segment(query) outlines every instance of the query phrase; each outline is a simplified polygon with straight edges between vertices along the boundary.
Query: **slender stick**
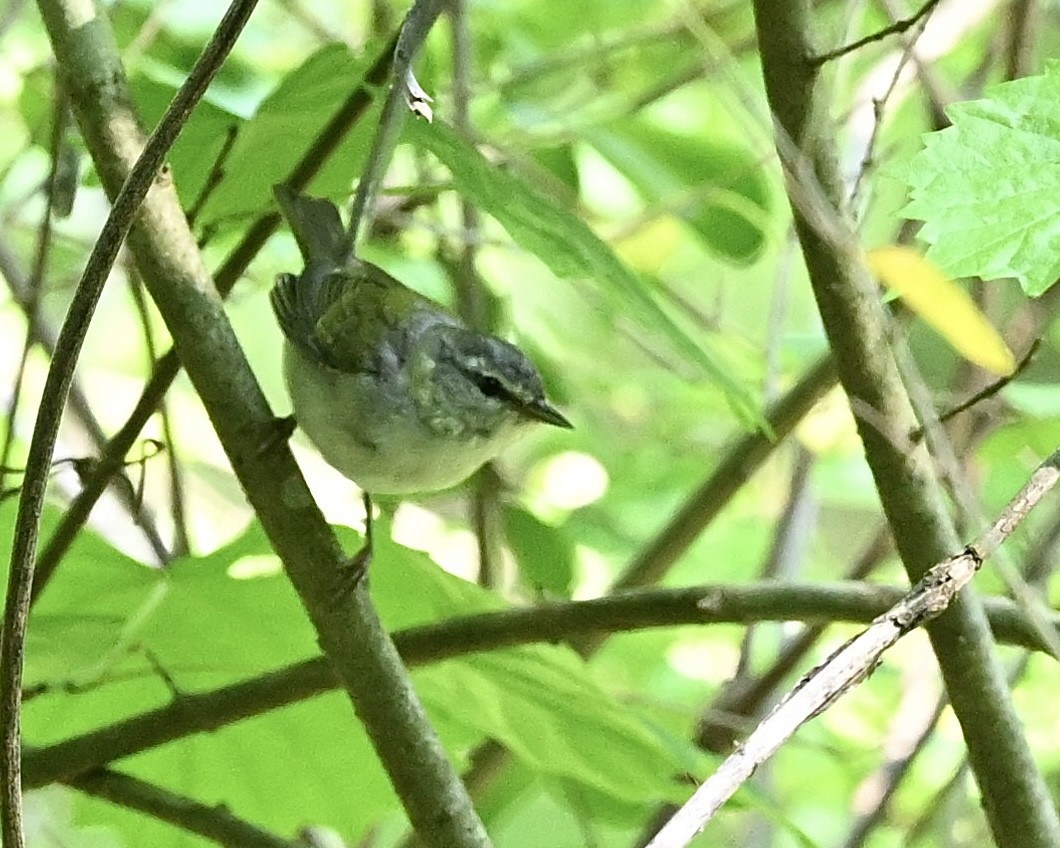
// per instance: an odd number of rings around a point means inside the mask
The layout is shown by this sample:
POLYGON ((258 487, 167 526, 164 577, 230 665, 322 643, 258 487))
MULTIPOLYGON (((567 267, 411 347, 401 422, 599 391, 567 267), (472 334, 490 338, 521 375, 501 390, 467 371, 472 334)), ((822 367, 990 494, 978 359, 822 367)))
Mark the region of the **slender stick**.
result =
POLYGON ((708 778, 649 844, 647 848, 680 848, 688 844, 739 787, 806 722, 830 707, 842 695, 866 679, 879 662, 883 653, 908 633, 941 615, 978 571, 986 558, 992 555, 1060 479, 1060 449, 1037 468, 1030 479, 988 529, 964 551, 933 566, 902 600, 876 619, 870 627, 835 651, 829 659, 797 684, 737 750, 708 778))
MULTIPOLYGON (((139 208, 177 135, 231 49, 256 4, 256 0, 234 0, 212 38, 164 114, 118 194, 91 255, 59 336, 56 351, 47 377, 28 456, 26 473, 16 522, 3 621, 0 668, 0 828, 6 848, 20 848, 23 844, 21 784, 21 749, 20 716, 25 633, 30 603, 35 555, 49 466, 56 442, 59 423, 76 364, 94 309, 121 245, 139 208)), ((100 11, 90 5, 74 9, 42 8, 42 14, 77 14, 87 27, 100 11)))
POLYGON ((400 31, 394 53, 392 68, 392 80, 365 166, 353 199, 347 237, 346 259, 354 257, 360 233, 365 229, 371 213, 371 206, 390 160, 401 127, 412 62, 429 31, 446 4, 446 0, 417 0, 408 13, 400 31))

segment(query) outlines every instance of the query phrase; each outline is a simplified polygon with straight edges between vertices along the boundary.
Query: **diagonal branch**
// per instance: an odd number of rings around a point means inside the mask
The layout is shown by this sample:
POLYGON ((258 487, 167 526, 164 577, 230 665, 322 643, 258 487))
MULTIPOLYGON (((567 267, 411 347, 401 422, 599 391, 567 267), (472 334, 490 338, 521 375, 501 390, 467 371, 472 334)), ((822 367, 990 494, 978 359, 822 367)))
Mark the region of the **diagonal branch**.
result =
MULTIPOLYGON (((0 663, 0 731, 3 751, 0 760, 0 821, 5 847, 17 848, 23 844, 21 798, 20 729, 21 687, 25 632, 29 612, 39 520, 62 411, 72 383, 74 369, 96 305, 120 247, 141 204, 155 180, 165 156, 191 112, 230 51, 254 7, 257 0, 235 0, 151 136, 120 180, 113 181, 114 205, 93 250, 57 340, 56 351, 48 373, 30 447, 15 532, 4 614, 0 663)), ((100 10, 89 7, 65 8, 42 1, 41 12, 50 27, 76 27, 86 42, 93 43, 102 29, 95 24, 100 10)), ((72 79, 69 68, 59 68, 73 100, 75 88, 85 81, 72 79)))
POLYGON ((223 806, 209 806, 123 773, 105 769, 98 769, 85 773, 70 781, 71 786, 87 794, 143 813, 205 838, 227 848, 299 848, 300 843, 283 839, 235 816, 223 806))
MULTIPOLYGON (((799 682, 733 754, 729 756, 649 843, 648 848, 684 848, 739 787, 805 723, 831 706, 841 696, 868 677, 880 661, 882 654, 908 633, 941 615, 957 598, 979 569, 1060 479, 1060 450, 1048 457, 993 524, 963 552, 934 565, 900 602, 876 619, 870 627, 835 651, 826 661, 799 682)), ((1022 845, 1050 845, 1056 843, 1027 841, 1022 845)))
MULTIPOLYGON (((371 602, 365 584, 345 593, 338 593, 344 554, 316 505, 286 443, 276 439, 275 420, 224 312, 222 298, 205 268, 175 191, 170 185, 158 185, 147 198, 128 244, 237 476, 314 625, 320 643, 347 692, 414 826, 427 844, 441 848, 485 848, 489 840, 413 690, 409 677, 371 602)), ((113 38, 105 19, 99 13, 88 26, 64 4, 88 0, 40 0, 48 33, 70 91, 72 104, 104 187, 115 196, 143 142, 113 38)))

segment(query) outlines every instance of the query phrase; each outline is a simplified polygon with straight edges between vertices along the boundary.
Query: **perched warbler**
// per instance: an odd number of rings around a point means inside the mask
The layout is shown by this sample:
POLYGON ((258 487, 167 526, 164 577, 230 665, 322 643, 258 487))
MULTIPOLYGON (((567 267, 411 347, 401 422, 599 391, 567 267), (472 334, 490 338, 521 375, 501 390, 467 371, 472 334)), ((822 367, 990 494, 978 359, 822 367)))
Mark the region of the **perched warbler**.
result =
POLYGON ((497 454, 534 421, 570 429, 571 423, 546 399, 540 373, 520 349, 502 339, 472 330, 439 304, 413 291, 376 266, 346 257, 346 238, 337 208, 329 201, 304 196, 278 185, 275 194, 306 262, 301 275, 280 274, 271 293, 271 304, 285 337, 284 370, 295 418, 326 461, 370 494, 405 494, 435 491, 456 485, 497 454))

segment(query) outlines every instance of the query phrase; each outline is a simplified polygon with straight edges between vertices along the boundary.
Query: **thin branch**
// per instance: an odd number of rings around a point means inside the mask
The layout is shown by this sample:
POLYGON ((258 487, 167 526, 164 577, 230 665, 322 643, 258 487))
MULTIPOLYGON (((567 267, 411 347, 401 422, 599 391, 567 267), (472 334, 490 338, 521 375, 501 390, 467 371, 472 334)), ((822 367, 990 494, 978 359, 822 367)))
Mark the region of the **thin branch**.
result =
MULTIPOLYGON (((888 754, 888 759, 881 764, 877 771, 864 780, 861 786, 870 786, 874 794, 871 809, 858 815, 841 848, 864 848, 870 833, 885 820, 890 803, 918 757, 936 733, 939 721, 947 704, 946 699, 938 699, 930 712, 923 716, 919 732, 910 739, 909 727, 902 726, 896 729, 906 743, 901 751, 888 754)), ((905 718, 900 711, 894 724, 905 718)), ((919 697, 919 693, 914 693, 913 697, 919 697)))
POLYGON ((434 23, 448 0, 415 0, 400 30, 393 56, 391 83, 366 162, 353 199, 347 236, 346 257, 356 256, 357 242, 361 233, 366 229, 371 213, 371 207, 384 175, 397 140, 406 106, 406 94, 411 73, 412 61, 434 23))
POLYGON ((38 228, 35 252, 31 269, 26 282, 23 309, 26 319, 26 331, 19 363, 15 375, 7 412, 8 425, 0 455, 0 493, 4 490, 4 470, 11 465, 11 455, 15 438, 15 423, 20 403, 29 356, 38 333, 37 325, 41 318, 40 309, 41 291, 45 278, 52 241, 52 225, 59 168, 60 152, 66 125, 69 119, 66 98, 57 79, 55 79, 55 101, 52 105, 52 123, 49 144, 49 171, 44 184, 45 208, 38 228))
POLYGON ((614 583, 614 591, 655 583, 683 554, 747 480, 766 460, 809 411, 836 383, 835 362, 828 356, 814 365, 791 390, 770 406, 766 413, 767 428, 743 436, 726 451, 714 471, 671 520, 645 547, 614 583))
POLYGON ((1043 462, 988 530, 962 552, 933 566, 902 600, 873 622, 870 627, 838 649, 826 662, 811 672, 778 705, 738 749, 703 784, 675 816, 661 829, 647 848, 680 848, 688 844, 738 788, 805 723, 827 709, 849 690, 865 680, 881 660, 883 653, 909 632, 942 615, 983 564, 1060 479, 1060 450, 1043 462))
MULTIPOLYGON (((903 597, 902 589, 858 582, 798 584, 773 582, 748 585, 709 585, 677 589, 632 591, 588 601, 550 603, 446 620, 395 632, 394 639, 403 661, 412 668, 468 654, 537 643, 577 642, 587 634, 628 632, 646 628, 718 624, 747 624, 765 621, 801 621, 815 628, 841 622, 867 623, 884 613, 903 597)), ((334 690, 340 685, 326 658, 317 657, 243 681, 201 693, 181 694, 168 704, 69 739, 25 752, 24 782, 27 788, 37 788, 195 733, 211 731, 334 690)), ((1011 600, 992 596, 985 604, 992 629, 1000 640, 1035 650, 1043 648, 1030 624, 1011 600)), ((790 670, 793 657, 761 681, 768 692, 790 670)), ((1060 629, 1059 613, 1051 620, 1060 629)))
POLYGON ((234 124, 226 130, 225 138, 199 193, 188 209, 187 216, 189 227, 194 227, 199 214, 213 193, 223 180, 228 158, 238 137, 239 126, 234 124))
MULTIPOLYGON (((501 480, 491 462, 474 475, 471 485, 471 524, 477 540, 478 556, 478 578, 480 585, 491 587, 499 585, 501 576, 499 572, 504 535, 501 507, 501 480)), ((459 313, 468 326, 483 332, 493 332, 495 307, 477 272, 477 250, 481 237, 478 210, 469 200, 460 198, 461 235, 454 272, 459 313)), ((453 72, 453 121, 455 130, 472 143, 472 130, 469 114, 471 96, 472 36, 469 24, 466 0, 450 0, 449 11, 453 72)))
MULTIPOLYGON (((162 439, 165 446, 169 475, 170 512, 174 531, 170 559, 186 555, 190 551, 183 475, 168 407, 163 399, 158 408, 161 420, 162 439)), ((129 262, 127 276, 130 293, 141 325, 149 366, 157 362, 157 346, 151 320, 151 316, 143 283, 134 264, 129 262)))
POLYGON ((844 46, 827 52, 813 56, 809 60, 812 65, 819 66, 834 60, 874 42, 882 40, 891 35, 903 33, 915 25, 922 19, 929 15, 938 4, 940 0, 927 0, 912 16, 895 22, 880 30, 844 46))
POLYGON ((70 786, 87 794, 142 813, 173 825, 187 832, 196 834, 227 848, 299 848, 303 844, 293 840, 285 840, 234 815, 223 806, 208 806, 127 774, 110 770, 97 769, 78 776, 68 782, 70 786))
MULTIPOLYGON (((111 475, 102 482, 107 483, 112 475, 119 474, 114 491, 118 500, 136 526, 142 531, 158 562, 163 562, 168 554, 167 548, 160 536, 149 512, 139 508, 127 495, 133 488, 128 484, 128 478, 121 474, 123 454, 111 475)), ((28 313, 28 279, 9 244, 0 235, 0 274, 7 282, 13 297, 24 313, 28 313)), ((69 408, 97 451, 102 450, 107 441, 101 426, 93 414, 90 403, 75 379, 68 400, 69 408)), ((42 317, 31 326, 36 334, 36 342, 49 357, 53 355, 57 339, 57 331, 42 317)), ((39 580, 39 569, 34 580, 39 580)))
MULTIPOLYGON (((38 559, 33 591, 33 603, 37 601, 111 479, 123 466, 126 457, 182 367, 176 350, 171 348, 157 363, 128 419, 102 449, 95 471, 83 484, 81 491, 69 505, 38 559)), ((393 53, 393 42, 380 55, 366 73, 364 82, 351 93, 283 182, 296 190, 304 188, 350 130, 366 113, 372 101, 369 86, 378 85, 386 78, 393 53)), ((222 295, 227 295, 280 224, 280 215, 271 211, 255 221, 215 273, 215 284, 222 295)))
MULTIPOLYGON (((50 461, 55 447, 60 419, 72 381, 73 372, 94 310, 120 247, 169 150, 191 112, 229 52, 257 0, 234 0, 210 41, 166 111, 120 189, 87 264, 61 330, 54 357, 45 384, 29 453, 14 535, 3 622, 0 667, 0 828, 6 848, 20 848, 23 844, 21 791, 20 732, 21 687, 25 633, 30 604, 36 547, 50 461)), ((42 17, 59 16, 68 25, 75 19, 88 28, 82 13, 67 20, 64 11, 42 0, 42 17)))
MULTIPOLYGON (((1024 372, 1035 356, 1041 344, 1041 339, 1036 337, 1031 344, 1028 350, 1016 366, 1012 373, 1004 376, 993 382, 960 403, 940 413, 937 418, 937 424, 945 424, 954 418, 995 395, 1024 372)), ((920 440, 924 434, 924 426, 918 426, 910 432, 910 439, 915 442, 920 440)))

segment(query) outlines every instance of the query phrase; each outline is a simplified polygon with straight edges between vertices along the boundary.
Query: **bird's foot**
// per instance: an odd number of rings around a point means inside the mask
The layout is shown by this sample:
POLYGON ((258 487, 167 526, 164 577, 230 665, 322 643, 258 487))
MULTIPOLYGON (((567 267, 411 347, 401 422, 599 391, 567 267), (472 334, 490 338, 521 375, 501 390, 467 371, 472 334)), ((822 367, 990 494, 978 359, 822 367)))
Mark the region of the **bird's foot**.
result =
POLYGON ((362 494, 365 513, 365 540, 359 551, 339 566, 338 577, 334 599, 335 604, 340 604, 361 584, 367 580, 367 573, 373 557, 373 543, 374 533, 373 507, 370 494, 366 492, 362 494))
POLYGON ((370 543, 366 543, 357 553, 340 564, 337 577, 334 598, 335 603, 341 603, 363 583, 367 581, 369 567, 373 557, 373 551, 370 543))
POLYGON ((264 437, 259 446, 259 455, 264 455, 276 448, 287 443, 291 438, 297 426, 297 422, 294 416, 273 417, 271 430, 264 437))

